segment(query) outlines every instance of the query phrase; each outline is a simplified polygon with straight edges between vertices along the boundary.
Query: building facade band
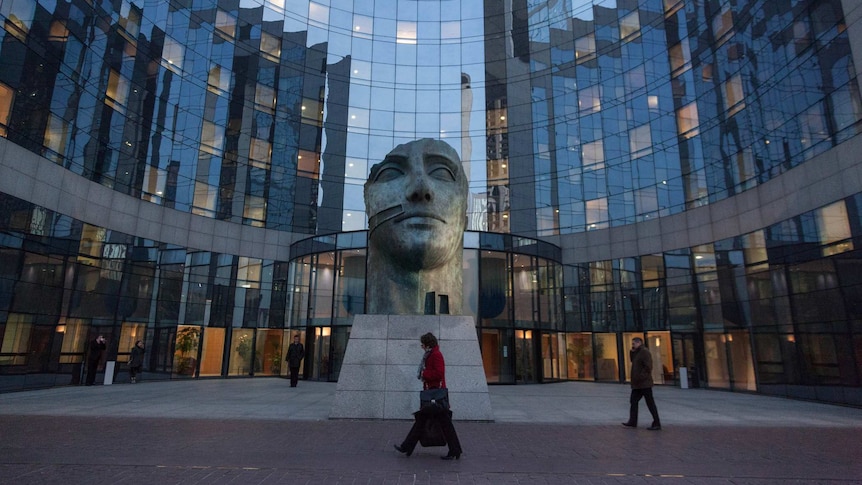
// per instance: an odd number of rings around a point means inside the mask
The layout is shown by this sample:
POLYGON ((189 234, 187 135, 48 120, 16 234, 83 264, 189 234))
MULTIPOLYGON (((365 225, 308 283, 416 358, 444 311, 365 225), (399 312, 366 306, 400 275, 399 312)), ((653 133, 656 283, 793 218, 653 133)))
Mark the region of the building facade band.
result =
POLYGON ((643 336, 654 355, 656 382, 677 385, 685 367, 690 385, 862 405, 862 284, 859 258, 862 242, 862 103, 855 65, 862 63, 862 11, 848 0, 661 0, 571 1, 255 0, 190 2, 2 0, 0 15, 0 391, 79 383, 89 340, 99 333, 110 337, 106 360, 124 363, 135 340, 146 341, 145 378, 286 375, 283 351, 294 333, 301 335, 309 351, 303 372, 308 379, 336 380, 353 316, 365 311, 366 219, 361 192, 369 167, 399 143, 422 137, 443 138, 459 152, 470 182, 464 253, 465 313, 475 318, 488 382, 506 384, 569 380, 626 381, 628 341, 643 336))

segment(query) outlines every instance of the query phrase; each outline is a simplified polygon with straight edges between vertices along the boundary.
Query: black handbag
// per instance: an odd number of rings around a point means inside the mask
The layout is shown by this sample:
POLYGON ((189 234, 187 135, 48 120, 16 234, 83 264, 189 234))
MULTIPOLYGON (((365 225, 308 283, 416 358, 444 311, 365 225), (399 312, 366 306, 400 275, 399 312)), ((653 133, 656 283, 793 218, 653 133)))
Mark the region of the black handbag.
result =
POLYGON ((420 409, 424 409, 433 407, 438 410, 446 411, 450 410, 450 406, 447 388, 434 388, 432 389, 427 389, 420 391, 420 409))

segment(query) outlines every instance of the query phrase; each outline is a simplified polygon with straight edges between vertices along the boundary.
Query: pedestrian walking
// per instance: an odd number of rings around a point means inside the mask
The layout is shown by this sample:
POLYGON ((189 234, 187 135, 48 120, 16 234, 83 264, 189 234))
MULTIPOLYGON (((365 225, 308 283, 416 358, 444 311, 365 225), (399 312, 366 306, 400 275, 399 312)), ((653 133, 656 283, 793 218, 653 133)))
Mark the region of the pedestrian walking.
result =
POLYGON ((299 369, 305 353, 299 335, 295 335, 292 343, 288 347, 286 360, 288 363, 290 374, 290 387, 297 387, 299 369))
POLYGON ((638 417, 638 408, 640 399, 644 398, 653 420, 648 430, 661 430, 661 423, 653 395, 652 357, 641 338, 635 336, 632 340, 632 347, 630 351, 631 368, 630 372, 631 380, 630 413, 628 421, 623 423, 623 426, 633 428, 637 427, 638 417))
POLYGON ((131 383, 138 383, 138 376, 142 369, 145 350, 144 344, 142 340, 138 340, 131 350, 130 355, 129 364, 128 362, 131 383))
MULTIPOLYGON (((414 413, 414 423, 401 445, 394 445, 396 450, 409 456, 413 453, 416 445, 429 427, 429 421, 437 421, 448 446, 448 453, 440 458, 444 460, 460 459, 462 450, 458 436, 452 422, 452 413, 448 406, 444 409, 434 406, 427 406, 414 413)), ((420 340, 422 348, 425 352, 419 367, 418 377, 422 380, 424 389, 446 389, 445 370, 445 362, 436 338, 431 332, 423 335, 420 340)))

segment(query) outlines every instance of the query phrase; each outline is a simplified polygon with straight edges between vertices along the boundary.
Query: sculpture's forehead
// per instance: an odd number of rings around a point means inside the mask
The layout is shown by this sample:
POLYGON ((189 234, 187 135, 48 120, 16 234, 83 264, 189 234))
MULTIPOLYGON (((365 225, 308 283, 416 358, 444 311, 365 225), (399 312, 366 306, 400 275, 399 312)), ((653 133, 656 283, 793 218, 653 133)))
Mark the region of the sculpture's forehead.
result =
POLYGON ((408 157, 412 155, 436 155, 444 157, 456 162, 460 162, 457 152, 448 144, 439 140, 427 139, 422 139, 399 145, 389 152, 388 156, 401 156, 408 157))

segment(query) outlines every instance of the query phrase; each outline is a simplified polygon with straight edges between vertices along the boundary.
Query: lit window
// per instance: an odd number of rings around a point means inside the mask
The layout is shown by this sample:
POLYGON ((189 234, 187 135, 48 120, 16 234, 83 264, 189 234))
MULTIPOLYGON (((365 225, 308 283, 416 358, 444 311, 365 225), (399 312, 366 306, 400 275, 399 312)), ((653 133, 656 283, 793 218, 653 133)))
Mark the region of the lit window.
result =
POLYGON ((143 192, 141 198, 144 200, 155 203, 159 203, 164 195, 166 184, 168 177, 168 172, 157 167, 146 165, 142 187, 143 192))
POLYGON ((262 268, 262 260, 254 258, 242 257, 238 257, 237 268, 237 280, 238 284, 250 284, 254 286, 245 286, 246 288, 251 287, 257 288, 261 280, 262 268))
POLYGON ((43 144, 46 149, 50 150, 54 154, 45 154, 50 158, 59 163, 64 155, 69 136, 69 124, 63 119, 51 113, 49 116, 45 131, 43 144), (55 153, 58 156, 53 156, 55 153))
MULTIPOLYGON (((246 195, 245 198, 244 212, 243 217, 248 220, 248 224, 254 227, 264 227, 266 204, 265 198, 256 196, 246 195)), ((258 282, 248 282, 246 288, 257 288, 259 284, 258 282)))
POLYGON ((213 217, 215 214, 217 187, 212 186, 204 182, 196 181, 194 188, 194 197, 193 206, 191 211, 193 214, 208 217, 213 217))
POLYGON ((215 155, 219 155, 221 154, 224 141, 224 127, 205 120, 203 122, 201 138, 200 149, 203 152, 215 155))
POLYGON ((599 198, 601 199, 587 200, 586 203, 586 218, 587 228, 590 230, 605 228, 608 226, 608 221, 607 198, 599 198))
POLYGON ((578 102, 580 113, 583 115, 597 112, 601 110, 601 99, 602 89, 601 85, 593 85, 579 91, 578 102))
POLYGON ((636 10, 620 19, 620 38, 623 40, 628 40, 637 36, 640 31, 639 14, 637 10, 636 10))
POLYGON ((398 21, 397 25, 396 42, 400 44, 417 44, 417 22, 407 21, 398 21))
POLYGON ((119 26, 124 29, 130 40, 135 41, 139 33, 141 20, 141 10, 137 7, 124 0, 121 6, 119 18, 119 26))
POLYGON ((650 125, 648 123, 629 131, 629 140, 631 157, 635 159, 652 153, 652 145, 650 125))
POLYGON ((733 33, 732 29, 733 25, 733 16, 729 6, 725 6, 720 13, 713 18, 712 24, 712 28, 715 40, 715 45, 718 46, 728 39, 733 33))
POLYGON ((664 6, 665 15, 667 16, 671 15, 680 9, 683 5, 683 0, 664 0, 663 4, 664 6))
POLYGON ((68 40, 69 32, 64 22, 56 20, 51 23, 49 34, 49 40, 57 42, 64 42, 68 40))
POLYGON ((271 161, 271 144, 266 140, 258 138, 253 138, 250 144, 249 157, 251 165, 259 168, 268 169, 271 161))
POLYGON ((165 37, 165 40, 162 52, 162 65, 174 72, 179 72, 182 68, 184 57, 184 48, 183 44, 170 37, 165 37))
POLYGON ((688 39, 683 39, 682 41, 670 47, 669 54, 672 75, 677 76, 691 68, 690 48, 689 48, 688 39))
POLYGON ((106 94, 105 103, 109 106, 118 111, 124 113, 128 97, 130 85, 128 80, 126 79, 116 71, 112 69, 109 71, 108 84, 106 90, 106 94))
POLYGON ((261 37, 260 49, 264 56, 274 61, 278 61, 281 55, 281 42, 280 38, 274 35, 262 32, 261 37))
POLYGON ((10 121, 11 109, 14 98, 14 90, 2 83, 0 83, 0 136, 7 137, 7 127, 10 121))
POLYGON ((271 87, 258 83, 256 87, 255 96, 255 103, 257 108, 270 113, 274 113, 274 110, 276 102, 275 89, 271 87))
POLYGON ((851 239, 851 232, 846 207, 844 201, 839 201, 816 211, 819 237, 821 245, 828 246, 823 248, 823 255, 827 256, 853 250, 853 244, 851 239), (841 241, 846 241, 839 244, 833 244, 841 241))
POLYGON ((685 106, 684 106, 677 111, 678 134, 686 138, 690 138, 698 134, 699 120, 696 102, 693 102, 685 106))
POLYGON ((728 116, 732 116, 744 108, 745 108, 742 80, 741 76, 737 74, 724 83, 725 108, 728 116))
POLYGON ((214 94, 223 95, 227 92, 230 86, 231 72, 225 68, 217 64, 213 64, 208 74, 208 90, 214 94))
POLYGON ((231 39, 235 37, 236 27, 236 18, 224 11, 219 9, 216 14, 215 27, 216 31, 231 39))
POLYGON ((580 62, 586 61, 595 58, 596 52, 595 38, 594 34, 589 34, 575 40, 575 52, 576 60, 580 62))
POLYGON ((320 162, 318 153, 306 151, 300 151, 297 162, 297 171, 299 176, 316 179, 319 173, 319 168, 320 162))
POLYGON ((6 21, 3 26, 7 32, 24 42, 31 25, 33 21, 36 4, 36 0, 7 0, 0 3, 0 16, 5 17, 6 21))
POLYGON ((582 149, 582 153, 583 165, 585 169, 594 170, 604 168, 603 140, 598 140, 593 142, 583 144, 582 149))

